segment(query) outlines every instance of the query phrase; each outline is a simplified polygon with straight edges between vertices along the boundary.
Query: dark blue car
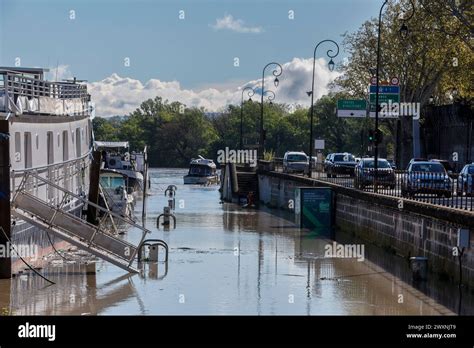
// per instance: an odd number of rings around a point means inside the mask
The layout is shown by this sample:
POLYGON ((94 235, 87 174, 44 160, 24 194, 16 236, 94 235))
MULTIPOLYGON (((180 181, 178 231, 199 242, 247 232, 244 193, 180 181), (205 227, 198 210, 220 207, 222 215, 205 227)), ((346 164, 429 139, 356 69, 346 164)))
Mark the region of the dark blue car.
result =
POLYGON ((451 190, 452 186, 451 181, 443 165, 439 162, 423 161, 418 161, 410 164, 407 171, 403 176, 401 188, 402 197, 414 197, 417 193, 435 194, 439 197, 445 196, 446 197, 451 197, 451 190))

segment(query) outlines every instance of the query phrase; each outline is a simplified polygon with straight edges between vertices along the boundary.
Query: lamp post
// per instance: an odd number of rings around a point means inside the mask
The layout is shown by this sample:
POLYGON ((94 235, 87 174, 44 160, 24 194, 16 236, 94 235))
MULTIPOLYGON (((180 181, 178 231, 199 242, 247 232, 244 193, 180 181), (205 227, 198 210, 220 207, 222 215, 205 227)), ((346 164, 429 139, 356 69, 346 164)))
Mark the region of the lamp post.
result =
POLYGON ((248 91, 248 96, 250 100, 255 93, 255 92, 253 88, 249 86, 246 86, 242 91, 241 98, 240 117, 240 148, 242 151, 243 147, 243 103, 244 103, 243 99, 245 91, 248 91))
MULTIPOLYGON (((260 134, 259 145, 261 153, 260 154, 260 158, 263 158, 263 154, 265 149, 264 143, 265 139, 263 119, 264 111, 264 95, 266 94, 264 86, 265 72, 266 68, 272 65, 276 66, 272 73, 275 77, 274 82, 275 87, 278 87, 279 81, 278 77, 282 74, 283 70, 282 66, 276 62, 271 62, 264 67, 262 71, 262 81, 261 100, 261 104, 260 127, 260 134)), ((271 100, 269 96, 270 101, 274 99, 275 94, 272 91, 273 97, 271 100)))
MULTIPOLYGON (((376 85, 375 108, 375 119, 374 142, 374 192, 377 192, 378 161, 379 152, 378 150, 378 146, 380 138, 380 132, 378 128, 379 124, 379 112, 380 108, 379 103, 379 78, 380 60, 381 54, 380 49, 381 35, 382 15, 383 9, 389 0, 384 0, 379 12, 378 30, 377 43, 377 50, 376 73, 375 75, 376 79, 376 85)), ((406 38, 408 36, 409 30, 405 22, 409 20, 413 17, 415 10, 415 6, 413 0, 409 0, 410 4, 412 8, 412 12, 408 18, 402 17, 402 25, 400 28, 399 33, 402 38, 406 38)))
POLYGON ((336 53, 334 55, 332 49, 327 50, 327 55, 330 59, 328 66, 330 71, 334 71, 335 64, 332 58, 336 57, 339 52, 339 46, 335 41, 328 39, 319 42, 314 49, 313 58, 312 86, 312 91, 307 93, 311 95, 310 120, 310 128, 309 151, 309 157, 310 155, 308 176, 311 177, 312 175, 312 170, 313 144, 313 123, 314 101, 314 92, 315 70, 315 65, 316 53, 319 46, 324 43, 328 42, 334 44, 337 49, 336 53))

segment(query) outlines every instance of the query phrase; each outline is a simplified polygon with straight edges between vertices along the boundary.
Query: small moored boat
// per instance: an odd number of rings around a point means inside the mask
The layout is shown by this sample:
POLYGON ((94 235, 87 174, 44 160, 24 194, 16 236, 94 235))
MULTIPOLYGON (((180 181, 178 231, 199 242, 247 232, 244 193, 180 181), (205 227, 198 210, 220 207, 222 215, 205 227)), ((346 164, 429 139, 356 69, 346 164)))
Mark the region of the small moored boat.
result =
POLYGON ((212 159, 206 159, 200 155, 199 158, 191 160, 188 174, 184 178, 184 184, 197 184, 204 185, 217 184, 219 181, 218 176, 216 170, 216 165, 212 159))

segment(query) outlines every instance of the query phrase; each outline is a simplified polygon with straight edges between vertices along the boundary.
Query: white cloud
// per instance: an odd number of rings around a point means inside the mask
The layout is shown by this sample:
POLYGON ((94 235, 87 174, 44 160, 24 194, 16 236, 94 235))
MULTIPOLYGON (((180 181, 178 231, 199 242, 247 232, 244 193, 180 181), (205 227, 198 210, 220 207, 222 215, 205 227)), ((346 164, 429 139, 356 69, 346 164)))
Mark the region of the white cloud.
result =
POLYGON ((263 28, 259 27, 253 27, 245 26, 244 21, 240 19, 234 19, 232 15, 228 14, 221 18, 217 18, 215 24, 211 26, 216 30, 229 30, 240 33, 252 33, 257 34, 263 32, 263 28))
POLYGON ((53 81, 61 81, 64 79, 69 79, 73 77, 73 76, 69 68, 69 65, 60 65, 53 67, 49 67, 49 71, 46 76, 48 80, 53 81))
MULTIPOLYGON (((171 102, 179 101, 190 107, 202 107, 208 111, 219 111, 224 109, 227 105, 240 103, 241 97, 241 88, 247 86, 260 87, 260 80, 255 80, 242 84, 236 88, 230 88, 218 89, 209 87, 198 90, 183 89, 178 81, 161 81, 157 79, 151 79, 144 83, 138 80, 127 77, 122 77, 114 73, 103 80, 88 84, 88 89, 96 106, 96 112, 98 116, 126 115, 135 110, 144 100, 158 96, 171 102)), ((305 93, 311 89, 312 59, 295 58, 291 61, 283 64, 283 74, 279 77, 280 83, 278 88, 274 88, 272 71, 273 67, 269 66, 266 75, 265 88, 273 90, 277 96, 274 102, 310 106, 310 98, 305 93)), ((328 71, 326 60, 322 59, 316 60, 315 92, 315 100, 328 93, 327 85, 335 79, 341 73, 328 71)))

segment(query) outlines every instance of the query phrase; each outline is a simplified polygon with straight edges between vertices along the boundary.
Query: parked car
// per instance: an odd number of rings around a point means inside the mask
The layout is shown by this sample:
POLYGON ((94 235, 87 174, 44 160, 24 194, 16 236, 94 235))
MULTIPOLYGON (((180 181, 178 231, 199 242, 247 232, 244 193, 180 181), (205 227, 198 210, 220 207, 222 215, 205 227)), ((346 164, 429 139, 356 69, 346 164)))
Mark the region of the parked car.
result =
POLYGON ((473 163, 465 165, 461 171, 457 179, 457 195, 462 196, 464 192, 466 196, 470 195, 472 196, 474 193, 474 161, 473 163))
MULTIPOLYGON (((375 170, 374 168, 375 162, 374 158, 362 158, 359 162, 355 168, 354 187, 359 189, 363 189, 367 186, 373 185, 374 181, 375 170)), ((381 186, 390 187, 390 189, 394 189, 396 185, 395 177, 395 173, 390 164, 386 159, 378 159, 377 178, 377 184, 381 186)))
POLYGON ((449 161, 445 160, 435 159, 431 159, 430 161, 438 162, 442 164, 445 169, 450 177, 454 179, 458 178, 457 177, 457 175, 455 173, 455 169, 451 164, 449 161))
POLYGON ((307 173, 309 169, 309 158, 304 152, 288 151, 284 154, 283 165, 283 172, 288 173, 307 173))
POLYGON ((444 167, 441 163, 434 161, 415 161, 409 165, 407 172, 402 179, 401 192, 404 197, 408 196, 413 197, 419 193, 437 194, 439 198, 440 196, 451 197, 451 181, 444 167))
POLYGON ((336 177, 339 175, 347 174, 354 177, 354 169, 357 163, 354 156, 349 153, 333 153, 328 155, 325 161, 324 165, 324 169, 327 174, 327 178, 336 177))

